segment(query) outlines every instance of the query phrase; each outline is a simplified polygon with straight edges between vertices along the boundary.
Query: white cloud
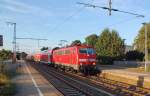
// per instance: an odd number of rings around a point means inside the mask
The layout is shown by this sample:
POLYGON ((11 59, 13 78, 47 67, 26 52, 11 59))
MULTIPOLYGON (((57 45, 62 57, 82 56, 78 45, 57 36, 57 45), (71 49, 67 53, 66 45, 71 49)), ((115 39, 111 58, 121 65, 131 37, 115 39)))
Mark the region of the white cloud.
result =
POLYGON ((0 7, 3 8, 4 8, 10 11, 21 13, 27 14, 31 14, 43 16, 50 16, 53 14, 51 12, 45 9, 31 5, 21 2, 19 2, 15 0, 1 0, 0 3, 1 1, 0 7), (41 12, 42 12, 42 14, 38 14, 41 12))

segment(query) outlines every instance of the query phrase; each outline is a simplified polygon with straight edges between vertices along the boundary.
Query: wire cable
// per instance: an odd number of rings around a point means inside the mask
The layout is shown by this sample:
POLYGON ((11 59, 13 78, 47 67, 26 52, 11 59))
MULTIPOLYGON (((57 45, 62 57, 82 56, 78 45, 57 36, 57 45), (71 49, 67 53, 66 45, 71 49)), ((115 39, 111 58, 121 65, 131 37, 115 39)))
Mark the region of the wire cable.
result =
POLYGON ((71 15, 65 19, 60 23, 54 27, 51 31, 53 32, 57 30, 63 25, 67 22, 73 17, 82 11, 85 7, 81 7, 81 8, 71 15))
MULTIPOLYGON (((105 28, 110 27, 122 24, 136 19, 139 18, 137 16, 135 17, 130 18, 120 21, 119 21, 115 23, 108 25, 102 27, 107 27, 105 28)), ((101 28, 97 28, 95 31, 99 31, 100 29, 101 28)), ((88 31, 90 32, 88 33, 92 32, 94 31, 88 31)))
MULTIPOLYGON (((51 31, 53 32, 57 30, 63 25, 67 22, 72 18, 81 12, 86 8, 84 7, 79 8, 75 13, 74 13, 65 19, 60 23, 57 25, 56 24, 56 28, 55 26, 51 31)), ((93 0, 92 0, 91 4, 92 3, 95 1, 93 0)))
POLYGON ((84 5, 86 7, 100 8, 105 10, 109 10, 118 12, 125 13, 132 15, 138 16, 139 17, 143 17, 144 19, 144 15, 139 14, 130 12, 124 11, 117 9, 111 8, 113 9, 107 8, 109 7, 104 7, 90 4, 86 3, 77 2, 77 4, 84 5))

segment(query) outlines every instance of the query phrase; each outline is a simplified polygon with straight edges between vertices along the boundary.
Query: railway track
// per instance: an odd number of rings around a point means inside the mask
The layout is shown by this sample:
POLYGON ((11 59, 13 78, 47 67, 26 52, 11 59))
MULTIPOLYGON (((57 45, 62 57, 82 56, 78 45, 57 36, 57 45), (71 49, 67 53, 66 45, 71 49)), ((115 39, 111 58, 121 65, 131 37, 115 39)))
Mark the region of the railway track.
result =
MULTIPOLYGON (((69 81, 68 85, 79 91, 76 92, 84 95, 82 96, 109 96, 113 94, 114 94, 114 96, 150 96, 150 89, 143 88, 136 86, 120 82, 108 79, 101 77, 99 78, 94 76, 86 77, 85 77, 80 74, 75 74, 68 72, 61 71, 59 70, 55 70, 54 68, 48 67, 48 69, 46 65, 44 66, 40 64, 36 64, 41 67, 37 70, 44 70, 45 72, 45 74, 51 74, 56 76, 56 77, 61 77, 57 79, 60 79, 65 78, 65 82, 63 79, 62 81, 67 83, 69 81), (106 93, 108 92, 112 93, 112 94, 106 93), (106 91, 101 91, 104 90, 106 91), (57 76, 55 75, 57 74, 57 76), (82 83, 83 82, 85 83, 82 83), (101 94, 103 95, 100 95, 101 94)), ((62 88, 63 90, 61 91, 65 92, 64 89, 62 88)), ((81 95, 77 95, 75 96, 79 96, 81 95)), ((36 67, 38 66, 33 66, 36 67)), ((70 89, 72 90, 71 87, 70 89)), ((69 96, 68 94, 67 96, 69 96)))
POLYGON ((118 81, 113 80, 104 78, 105 77, 99 77, 93 76, 85 77, 80 74, 73 74, 69 72, 64 73, 67 75, 70 75, 71 77, 78 78, 81 80, 86 81, 88 83, 92 83, 92 84, 101 88, 118 96, 150 96, 150 89, 136 86, 134 85, 129 84, 120 82, 118 81))
POLYGON ((60 91, 66 96, 113 96, 113 95, 100 89, 96 88, 85 83, 77 80, 77 79, 69 77, 69 76, 62 74, 63 72, 61 73, 60 71, 56 71, 56 70, 50 67, 45 66, 47 65, 43 66, 43 64, 32 64, 34 63, 30 64, 32 66, 37 70, 50 82, 60 91))

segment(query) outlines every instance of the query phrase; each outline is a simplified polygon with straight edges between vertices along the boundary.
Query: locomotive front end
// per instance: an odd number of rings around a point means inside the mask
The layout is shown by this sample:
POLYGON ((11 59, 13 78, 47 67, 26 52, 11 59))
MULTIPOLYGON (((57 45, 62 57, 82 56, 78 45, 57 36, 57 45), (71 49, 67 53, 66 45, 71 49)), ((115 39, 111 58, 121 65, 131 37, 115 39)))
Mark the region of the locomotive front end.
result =
POLYGON ((96 53, 94 49, 95 48, 89 47, 80 47, 78 53, 79 51, 79 60, 78 60, 80 68, 80 71, 85 74, 97 74, 98 72, 98 70, 96 66, 96 53))

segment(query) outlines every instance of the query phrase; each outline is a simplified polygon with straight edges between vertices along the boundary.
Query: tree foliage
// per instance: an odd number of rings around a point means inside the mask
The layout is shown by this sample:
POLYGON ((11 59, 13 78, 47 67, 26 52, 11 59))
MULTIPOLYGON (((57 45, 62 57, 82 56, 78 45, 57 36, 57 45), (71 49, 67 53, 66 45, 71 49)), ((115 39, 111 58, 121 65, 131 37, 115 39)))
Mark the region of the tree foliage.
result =
POLYGON ((98 37, 96 34, 91 34, 93 35, 90 35, 85 38, 86 44, 90 46, 95 47, 98 37))
POLYGON ((81 44, 81 41, 79 40, 75 40, 73 41, 72 41, 71 45, 77 45, 81 44))
POLYGON ((104 29, 98 38, 96 45, 96 51, 98 56, 106 56, 115 57, 120 56, 124 54, 125 47, 124 44, 124 40, 122 39, 121 38, 117 32, 118 31, 112 30, 112 32, 108 29, 104 29))
POLYGON ((131 60, 138 61, 142 61, 144 57, 144 53, 140 52, 136 50, 134 51, 130 51, 126 53, 126 60, 131 60))
POLYGON ((24 52, 19 53, 19 51, 16 56, 17 60, 24 59, 25 59, 28 54, 24 52))
MULTIPOLYGON (((136 49, 137 50, 141 52, 144 52, 145 48, 145 26, 147 26, 147 31, 148 35, 147 33, 148 39, 147 37, 148 43, 147 42, 148 50, 149 55, 150 54, 150 23, 146 25, 141 27, 141 30, 140 28, 139 32, 134 41, 134 45, 136 49)), ((149 61, 150 59, 150 55, 149 56, 149 61)))
POLYGON ((40 50, 42 51, 47 50, 48 50, 48 47, 42 47, 40 50))
POLYGON ((11 59, 12 55, 12 52, 8 50, 3 49, 1 50, 0 51, 0 60, 4 60, 11 59))

